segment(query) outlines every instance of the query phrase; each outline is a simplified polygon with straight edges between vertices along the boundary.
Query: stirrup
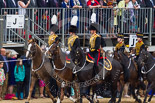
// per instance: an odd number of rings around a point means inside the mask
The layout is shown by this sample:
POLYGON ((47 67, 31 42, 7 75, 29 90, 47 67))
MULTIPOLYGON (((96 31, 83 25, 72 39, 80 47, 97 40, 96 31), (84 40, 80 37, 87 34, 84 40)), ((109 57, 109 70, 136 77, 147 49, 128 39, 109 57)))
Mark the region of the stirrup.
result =
POLYGON ((95 80, 99 80, 100 78, 101 77, 97 74, 96 76, 95 74, 95 80))

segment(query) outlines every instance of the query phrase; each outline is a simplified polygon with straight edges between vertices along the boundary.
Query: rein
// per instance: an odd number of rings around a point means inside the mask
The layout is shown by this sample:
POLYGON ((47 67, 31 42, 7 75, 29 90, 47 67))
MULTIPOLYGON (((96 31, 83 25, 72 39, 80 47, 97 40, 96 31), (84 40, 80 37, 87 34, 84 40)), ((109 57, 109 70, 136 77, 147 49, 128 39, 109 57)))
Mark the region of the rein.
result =
POLYGON ((35 72, 36 72, 41 69, 44 63, 45 59, 45 55, 44 54, 41 65, 36 69, 33 69, 32 67, 32 71, 35 72))
POLYGON ((55 70, 59 70, 60 71, 65 69, 66 67, 66 60, 65 63, 64 67, 60 69, 56 68, 55 64, 54 63, 52 59, 52 63, 53 65, 55 70))
POLYGON ((74 68, 73 67, 73 72, 75 75, 78 71, 79 72, 85 67, 86 63, 86 59, 85 58, 85 63, 83 65, 80 69, 76 71, 76 69, 74 69, 78 66, 76 64, 74 68))
POLYGON ((129 63, 127 70, 128 68, 129 70, 129 68, 131 65, 131 57, 129 63))
POLYGON ((155 62, 154 65, 150 68, 152 69, 150 69, 146 72, 141 69, 141 73, 143 74, 147 74, 148 73, 155 67, 155 62))

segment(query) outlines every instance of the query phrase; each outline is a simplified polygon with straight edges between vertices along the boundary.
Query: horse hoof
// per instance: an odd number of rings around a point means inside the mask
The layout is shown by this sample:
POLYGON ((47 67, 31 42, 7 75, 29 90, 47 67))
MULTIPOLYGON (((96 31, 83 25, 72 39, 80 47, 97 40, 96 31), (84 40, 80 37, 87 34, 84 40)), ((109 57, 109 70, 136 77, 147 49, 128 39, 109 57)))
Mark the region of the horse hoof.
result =
POLYGON ((138 99, 138 103, 142 103, 141 99, 138 99))
POLYGON ((96 103, 99 103, 99 101, 98 99, 96 103))
POLYGON ((24 103, 28 103, 30 102, 26 102, 24 103))

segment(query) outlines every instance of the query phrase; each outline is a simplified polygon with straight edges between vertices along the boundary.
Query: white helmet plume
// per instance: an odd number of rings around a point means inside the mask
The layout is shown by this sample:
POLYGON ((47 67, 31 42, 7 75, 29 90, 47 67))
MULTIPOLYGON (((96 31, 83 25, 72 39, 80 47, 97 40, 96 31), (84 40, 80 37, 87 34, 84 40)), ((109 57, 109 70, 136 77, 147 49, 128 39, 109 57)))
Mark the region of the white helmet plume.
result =
POLYGON ((53 15, 52 19, 51 17, 51 22, 52 24, 56 24, 57 22, 57 16, 55 15, 53 15))
POLYGON ((96 14, 94 12, 91 16, 91 22, 94 23, 96 22, 96 14))
POLYGON ((71 25, 76 26, 77 26, 78 17, 77 16, 73 16, 73 18, 71 20, 71 25))

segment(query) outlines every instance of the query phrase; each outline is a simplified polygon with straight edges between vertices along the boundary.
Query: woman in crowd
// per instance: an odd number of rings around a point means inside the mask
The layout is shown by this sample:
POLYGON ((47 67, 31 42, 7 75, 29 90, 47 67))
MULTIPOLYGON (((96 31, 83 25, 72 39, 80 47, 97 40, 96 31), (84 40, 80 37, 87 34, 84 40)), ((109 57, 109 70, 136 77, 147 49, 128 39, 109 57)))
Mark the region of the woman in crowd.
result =
POLYGON ((43 80, 39 80, 39 85, 40 89, 39 87, 40 93, 40 98, 45 98, 43 93, 44 91, 45 84, 43 80))
POLYGON ((21 99, 21 95, 20 94, 22 93, 22 89, 23 83, 25 76, 25 68, 23 64, 21 59, 17 59, 19 60, 16 62, 15 70, 14 71, 15 79, 17 86, 18 90, 17 88, 17 96, 20 101, 21 99))
POLYGON ((5 76, 3 68, 3 62, 0 62, 0 102, 2 99, 2 88, 5 78, 5 76))
POLYGON ((30 3, 30 0, 28 0, 27 4, 24 3, 24 0, 19 0, 17 4, 18 4, 18 9, 19 7, 18 11, 19 15, 25 15, 26 13, 26 9, 24 8, 27 8, 30 3))
POLYGON ((101 6, 97 0, 88 0, 87 5, 88 6, 90 7, 88 8, 100 8, 101 6))
POLYGON ((17 56, 16 54, 12 54, 11 53, 10 58, 7 59, 11 60, 11 62, 9 62, 9 72, 8 85, 8 92, 9 94, 13 94, 13 89, 15 84, 16 84, 15 80, 14 71, 16 63, 16 61, 12 61, 13 60, 16 60, 17 56))

